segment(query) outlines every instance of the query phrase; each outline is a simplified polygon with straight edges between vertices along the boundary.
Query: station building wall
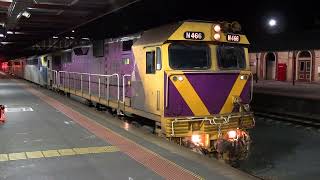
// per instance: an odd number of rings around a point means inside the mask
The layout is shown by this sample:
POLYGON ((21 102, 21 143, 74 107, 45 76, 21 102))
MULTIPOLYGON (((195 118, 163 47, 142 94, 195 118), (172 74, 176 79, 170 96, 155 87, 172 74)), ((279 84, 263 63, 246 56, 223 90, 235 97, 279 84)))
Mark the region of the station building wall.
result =
POLYGON ((312 50, 290 51, 274 51, 253 53, 249 53, 250 62, 250 66, 253 73, 257 75, 260 80, 281 80, 278 73, 279 72, 278 68, 279 64, 285 64, 287 68, 285 75, 286 76, 285 81, 292 81, 295 76, 295 81, 310 82, 320 82, 320 49, 318 50, 312 50), (295 72, 295 75, 292 73, 295 72))

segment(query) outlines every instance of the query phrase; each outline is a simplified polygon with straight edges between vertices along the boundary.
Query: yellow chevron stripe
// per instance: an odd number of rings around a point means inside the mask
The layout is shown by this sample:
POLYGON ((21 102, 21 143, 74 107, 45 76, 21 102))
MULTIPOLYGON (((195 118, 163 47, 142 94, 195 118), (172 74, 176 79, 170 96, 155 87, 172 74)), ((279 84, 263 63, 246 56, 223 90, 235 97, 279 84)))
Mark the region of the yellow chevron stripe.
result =
POLYGON ((230 92, 228 97, 225 102, 224 105, 220 111, 220 114, 230 113, 233 109, 233 98, 235 97, 239 97, 241 94, 243 90, 245 85, 247 82, 247 80, 242 80, 240 79, 241 75, 250 75, 250 72, 242 71, 244 72, 240 72, 237 78, 237 79, 234 84, 233 87, 230 92))
POLYGON ((193 113, 196 116, 210 115, 210 114, 207 108, 202 101, 185 75, 181 74, 183 75, 175 75, 170 77, 171 82, 172 82, 182 97, 193 113), (182 77, 183 79, 182 81, 176 80, 175 82, 173 79, 174 76, 178 77, 182 77))

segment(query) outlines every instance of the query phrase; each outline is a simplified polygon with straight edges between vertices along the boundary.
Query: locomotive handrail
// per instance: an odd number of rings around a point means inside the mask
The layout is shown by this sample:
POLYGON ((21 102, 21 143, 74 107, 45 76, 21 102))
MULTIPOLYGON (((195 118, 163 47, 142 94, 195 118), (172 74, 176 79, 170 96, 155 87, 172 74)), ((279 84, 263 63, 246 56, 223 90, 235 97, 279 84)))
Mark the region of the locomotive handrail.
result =
POLYGON ((123 98, 122 96, 123 99, 122 102, 125 106, 125 78, 127 77, 131 77, 131 75, 130 74, 126 74, 122 76, 122 83, 123 87, 122 85, 123 90, 122 88, 123 94, 122 93, 123 98))
MULTIPOLYGON (((88 76, 88 92, 90 96, 91 94, 91 77, 98 77, 98 91, 99 99, 101 96, 101 77, 103 77, 107 78, 107 100, 109 100, 109 95, 110 89, 109 91, 110 85, 110 77, 116 77, 117 79, 117 101, 120 101, 120 79, 119 74, 115 74, 117 73, 107 75, 105 74, 96 74, 86 73, 76 72, 62 71, 58 71, 59 76, 60 78, 60 73, 67 74, 68 74, 68 87, 70 90, 70 74, 73 74, 80 75, 80 89, 82 93, 83 91, 83 76, 88 76)), ((61 84, 61 80, 59 77, 59 87, 61 84)), ((76 89, 75 82, 74 80, 74 89, 76 89)), ((63 83, 63 84, 65 88, 65 83, 63 83)), ((62 78, 65 79, 66 77, 62 78)))
POLYGON ((53 85, 58 85, 57 82, 57 77, 58 71, 56 70, 49 69, 47 70, 53 73, 53 77, 51 77, 53 81, 53 83, 52 81, 53 85))

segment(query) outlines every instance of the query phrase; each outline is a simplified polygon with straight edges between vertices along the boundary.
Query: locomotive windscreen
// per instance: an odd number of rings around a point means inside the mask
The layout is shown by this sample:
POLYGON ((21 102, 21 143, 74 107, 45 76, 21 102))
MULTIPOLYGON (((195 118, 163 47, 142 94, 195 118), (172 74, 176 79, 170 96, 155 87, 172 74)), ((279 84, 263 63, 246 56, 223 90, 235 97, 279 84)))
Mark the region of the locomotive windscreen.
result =
POLYGON ((224 46, 223 46, 218 46, 217 49, 217 54, 219 67, 223 69, 244 69, 246 66, 245 56, 244 49, 243 47, 224 46))
POLYGON ((210 56, 210 49, 208 45, 200 44, 187 44, 178 43, 174 44, 169 45, 169 64, 172 69, 209 69, 211 65, 210 56))

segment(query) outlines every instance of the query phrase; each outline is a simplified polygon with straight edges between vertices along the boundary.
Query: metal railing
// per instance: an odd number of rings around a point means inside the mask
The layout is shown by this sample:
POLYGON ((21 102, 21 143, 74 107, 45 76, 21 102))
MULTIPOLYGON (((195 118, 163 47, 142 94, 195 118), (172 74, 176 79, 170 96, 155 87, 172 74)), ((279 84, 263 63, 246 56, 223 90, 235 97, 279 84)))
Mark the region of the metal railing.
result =
POLYGON ((50 73, 50 77, 52 80, 52 85, 56 85, 57 86, 58 75, 58 71, 56 70, 48 69, 49 73, 50 73))
POLYGON ((125 78, 127 77, 131 77, 131 75, 130 74, 126 74, 122 76, 122 85, 123 89, 121 90, 123 91, 122 94, 123 92, 122 97, 123 98, 122 102, 125 106, 125 78))
POLYGON ((80 90, 82 94, 84 91, 84 83, 88 82, 88 94, 92 96, 92 83, 98 84, 98 97, 101 98, 101 85, 105 83, 101 83, 101 79, 106 79, 106 87, 107 85, 106 92, 107 90, 106 97, 108 101, 110 98, 110 78, 115 77, 116 77, 117 83, 116 82, 117 90, 117 101, 121 100, 120 99, 120 78, 118 74, 109 74, 111 75, 97 74, 84 73, 76 72, 63 71, 59 71, 57 72, 58 76, 57 86, 69 89, 69 91, 72 89, 76 91, 76 90, 80 90), (77 80, 80 81, 80 88, 77 87, 77 80), (98 82, 93 81, 93 78, 97 78, 98 82))

